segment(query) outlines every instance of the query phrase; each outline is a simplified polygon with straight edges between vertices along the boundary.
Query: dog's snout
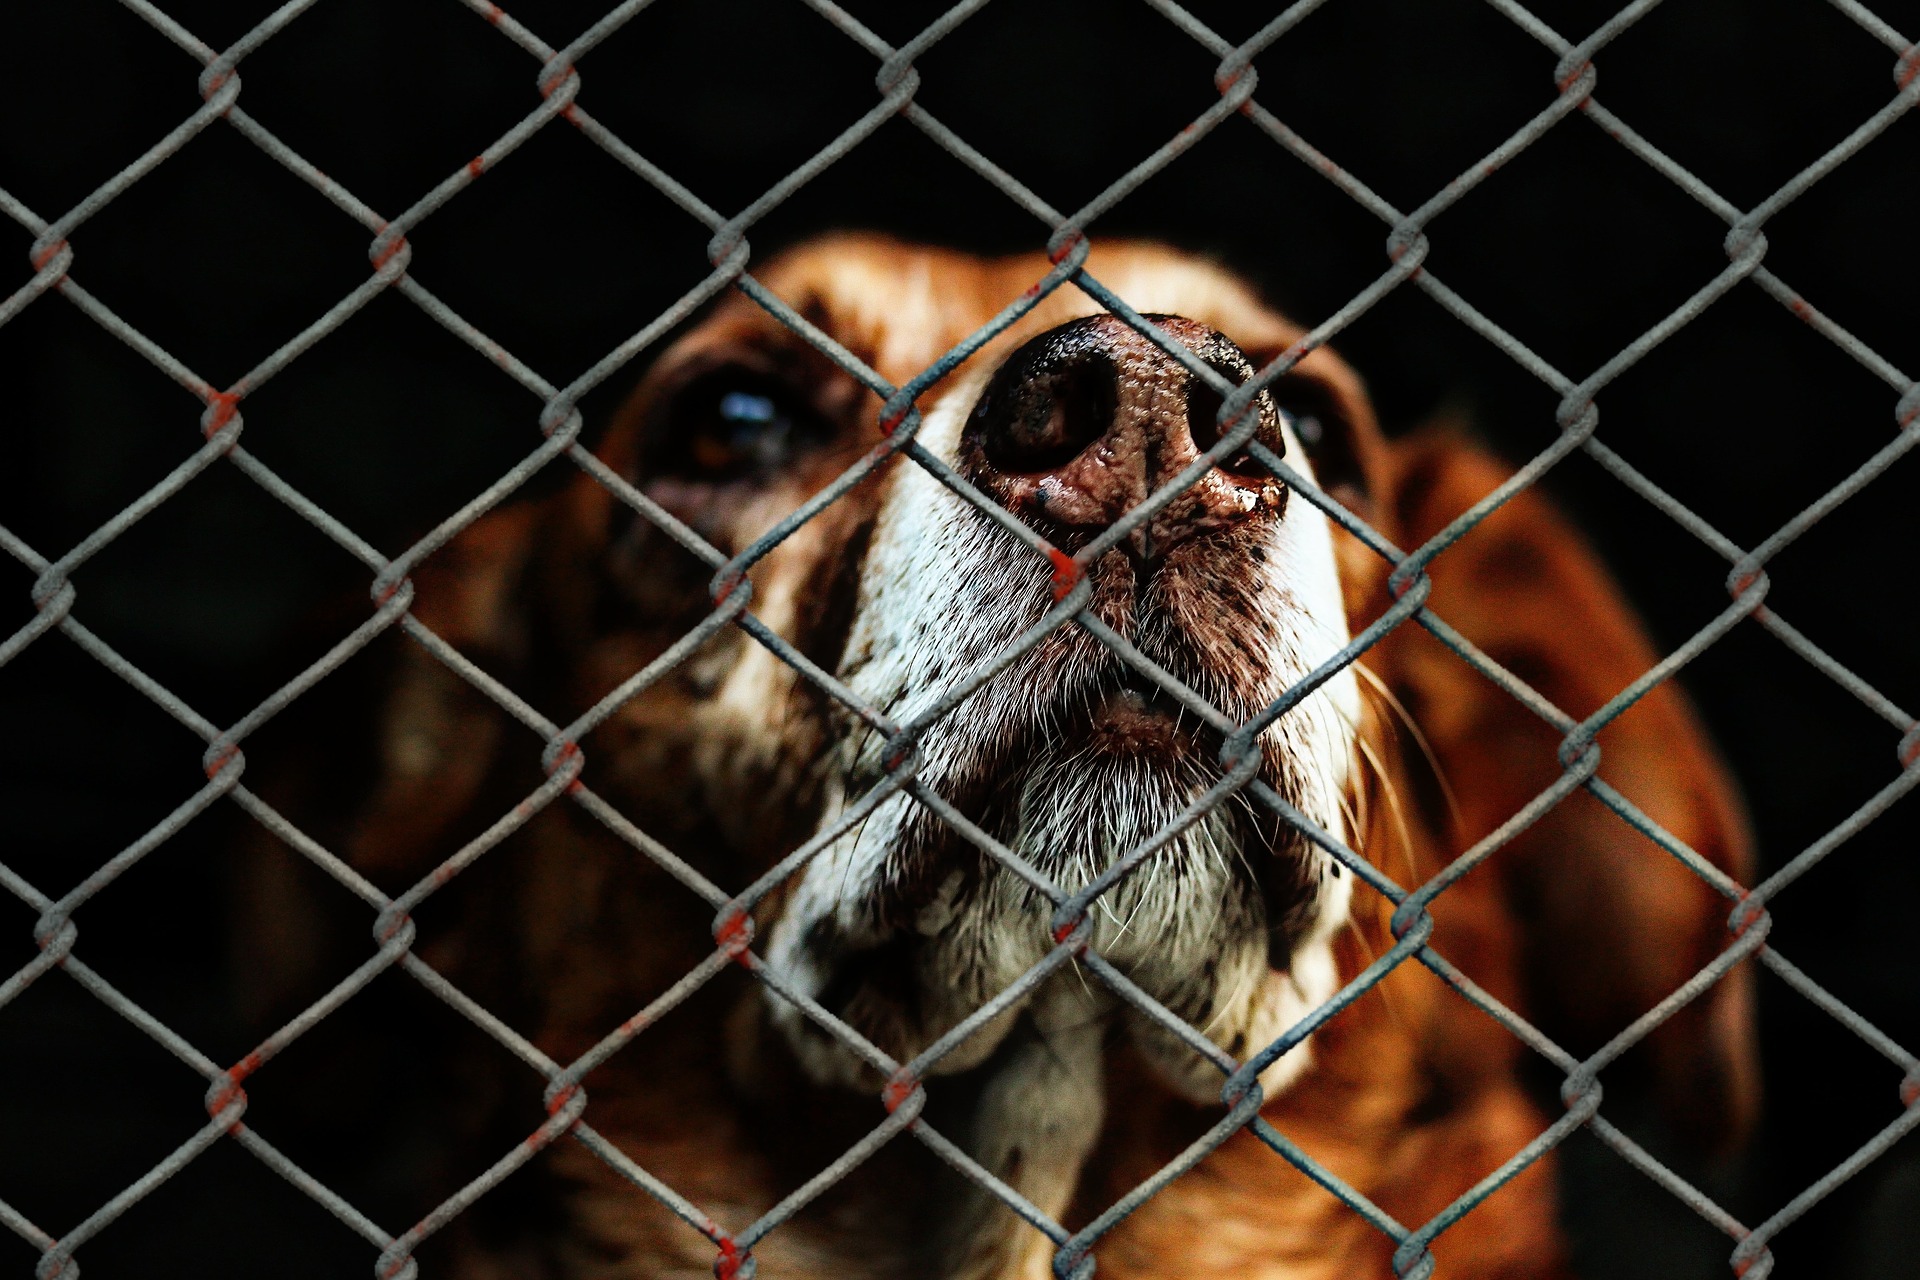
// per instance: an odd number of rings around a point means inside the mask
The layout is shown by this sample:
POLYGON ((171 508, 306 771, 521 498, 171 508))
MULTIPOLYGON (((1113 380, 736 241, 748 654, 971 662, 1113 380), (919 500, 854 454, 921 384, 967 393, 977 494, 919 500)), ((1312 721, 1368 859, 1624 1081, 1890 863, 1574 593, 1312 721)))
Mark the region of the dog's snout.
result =
MULTIPOLYGON (((1214 388, 1120 319, 1104 315, 1067 322, 1028 341, 1002 363, 973 407, 961 441, 960 460, 968 478, 1032 524, 1070 530, 1095 530, 1108 526, 1182 473, 1221 439, 1218 418, 1224 399, 1214 388)), ((1157 556, 1194 533, 1224 527, 1285 500, 1284 486, 1244 450, 1221 459, 1128 540, 1136 552, 1157 556)), ((1231 383, 1243 381, 1254 371, 1243 351, 1215 329, 1180 316, 1148 316, 1231 383)), ((1285 449, 1277 407, 1264 392, 1253 401, 1257 439, 1278 454, 1285 449)))

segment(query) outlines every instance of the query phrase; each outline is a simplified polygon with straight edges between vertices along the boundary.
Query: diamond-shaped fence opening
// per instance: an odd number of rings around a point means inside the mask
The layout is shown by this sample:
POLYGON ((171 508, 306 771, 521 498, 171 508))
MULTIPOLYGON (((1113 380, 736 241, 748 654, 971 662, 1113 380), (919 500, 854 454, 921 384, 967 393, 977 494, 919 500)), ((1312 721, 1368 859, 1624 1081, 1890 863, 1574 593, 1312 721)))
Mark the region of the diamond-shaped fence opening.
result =
MULTIPOLYGON (((92 803, 143 816, 131 840, 99 849, 74 839, 55 875, 35 849, 0 858, 0 886, 33 913, 34 957, 0 979, 0 1035, 11 1038, 0 1119, 38 1103, 31 1046, 52 1035, 79 1057, 112 1050, 84 1019, 62 1018, 47 999, 105 1011, 206 1082, 199 1114, 105 1196, 86 1177, 21 1193, 8 1188, 30 1161, 0 1160, 0 1222, 37 1254, 35 1275, 70 1276, 159 1218, 206 1223, 223 1260, 273 1248, 251 1222, 245 1230, 223 1213, 166 1208, 236 1194, 242 1151, 279 1182, 262 1203, 316 1205, 351 1234, 328 1229, 329 1258, 356 1256, 382 1277, 409 1276, 443 1264, 424 1254, 452 1223, 477 1221, 513 1195, 536 1160, 564 1165, 568 1179, 664 1208, 683 1225, 661 1245, 675 1257, 709 1259, 722 1278, 781 1271, 785 1222, 915 1141, 1048 1239, 1061 1280, 1086 1280, 1109 1231, 1233 1140, 1318 1182, 1408 1275, 1444 1274, 1446 1231, 1541 1171, 1533 1167, 1579 1132, 1561 1207, 1581 1262, 1601 1275, 1619 1256, 1599 1233, 1623 1228, 1601 1157, 1702 1224, 1713 1254, 1748 1276, 1784 1260, 1891 1257, 1912 1150, 1874 1164, 1920 1121, 1915 987, 1903 916, 1914 876, 1888 858, 1900 800, 1920 778, 1914 678, 1884 641, 1855 643, 1854 633, 1902 630, 1911 523, 1881 477, 1920 439, 1919 351, 1869 345, 1849 325, 1903 333, 1871 319, 1912 292, 1900 243, 1862 243, 1827 302, 1821 280, 1774 274, 1768 237, 1777 215, 1814 188, 1844 187, 1847 164, 1865 149, 1913 151, 1920 52, 1895 24, 1852 0, 1793 16, 1799 38, 1848 50, 1812 61, 1845 76, 1870 49, 1887 81, 1844 87, 1866 106, 1817 138, 1795 136, 1784 163, 1749 131, 1753 35, 1727 10, 1636 1, 1587 30, 1556 29, 1556 15, 1491 0, 1457 28, 1404 5, 1387 67, 1373 66, 1360 30, 1330 19, 1363 0, 1306 0, 1256 17, 1147 0, 1120 24, 1084 4, 928 9, 924 27, 892 43, 828 0, 738 5, 750 56, 736 60, 692 0, 630 0, 583 24, 540 7, 443 0, 426 18, 328 0, 291 0, 250 26, 224 10, 124 0, 112 55, 143 68, 170 44, 180 82, 198 89, 173 118, 84 77, 89 35, 45 9, 32 18, 49 57, 8 103, 0 211, 33 239, 0 305, 0 347, 21 407, 0 482, 0 548, 32 578, 28 619, 3 639, 0 667, 57 645, 149 703, 204 744, 197 781, 164 787, 114 753, 159 749, 160 735, 46 731, 47 752, 9 751, 24 784, 12 832, 43 840, 45 811, 92 803), (922 467, 1029 548, 1056 605, 1011 651, 1079 627, 1225 737, 1220 781, 1075 893, 1050 882, 914 776, 916 736, 981 684, 963 678, 930 712, 871 706, 758 618, 744 573, 885 464, 922 467), (1087 296, 1217 389, 1231 423, 1314 346, 1337 340, 1375 380, 1389 423, 1407 423, 1452 395, 1522 464, 1509 483, 1419 547, 1394 547, 1248 437, 1249 425, 1070 556, 975 490, 917 441, 918 396, 1058 289, 1087 296), (1236 723, 1155 666, 1090 611, 1089 564, 1242 446, 1374 551, 1390 572, 1393 606, 1353 642, 1249 723, 1236 723), (766 961, 750 917, 833 841, 900 791, 1055 907, 1054 946, 1042 961, 911 1062, 898 1063, 766 961), (1403 629, 1427 634, 1539 718, 1559 752, 1550 782, 1503 826, 1422 884, 1375 865, 1255 780, 1247 744, 1324 680, 1403 629), (1293 825, 1374 892, 1392 920, 1382 951, 1330 1001, 1271 1043, 1229 1055, 1154 999, 1088 944, 1102 897, 1169 839, 1224 803, 1245 803, 1293 825), (1527 825, 1579 791, 1727 899, 1730 933, 1723 954, 1604 1046, 1575 1055, 1480 988, 1448 959, 1427 909, 1527 825), (590 452, 617 390, 704 306, 743 294, 880 399, 886 441, 738 556, 710 546, 590 452), (1263 1116, 1257 1074, 1357 999, 1424 970, 1519 1047, 1565 1109, 1540 1132, 1515 1132, 1477 1182, 1423 1221, 1396 1221, 1263 1116), (1223 1108, 1198 1123, 1157 1167, 1113 1173, 1111 1193, 1070 1225, 1055 1221, 956 1145, 923 1078, 1054 973, 1071 972, 1219 1069, 1223 1108), (676 838, 637 826, 577 745, 660 681, 693 679, 710 645, 758 647, 892 746, 884 771, 757 879, 714 877, 676 852, 676 838), (1534 485, 1566 481, 1566 496, 1630 553, 1633 526, 1654 524, 1725 574, 1713 599, 1673 586, 1660 660, 1583 720, 1550 703, 1428 609, 1426 566, 1534 485), (444 562, 449 542, 490 513, 578 468, 712 574, 711 604, 677 637, 618 671, 522 673, 494 648, 416 615, 415 577, 444 562), (507 1077, 527 1132, 469 1135, 485 1146, 411 1221, 376 1221, 362 1207, 410 1203, 378 1180, 311 1174, 247 1116, 277 1057, 343 1009, 375 1007, 374 984, 408 983, 519 1064, 507 1077), (1825 740, 1817 716, 1784 716, 1800 739, 1776 749, 1822 753, 1811 840, 1769 849, 1761 880, 1737 885, 1640 811, 1598 772, 1605 727, 1703 657, 1725 637, 1763 635, 1774 652, 1863 710, 1825 740), (703 1174, 734 1149, 718 1134, 705 1165, 643 1168, 602 1130, 595 1073, 643 1071, 692 1018, 721 1015, 714 991, 757 980, 886 1082, 846 1143, 833 1151, 775 1140, 781 1156, 753 1174, 771 1207, 748 1219, 703 1174), (297 824, 251 787, 248 749, 328 699, 377 697, 355 661, 372 649, 429 665, 489 751, 518 763, 491 770, 484 819, 418 866, 357 868, 347 832, 297 824), (284 864, 276 874, 331 882, 327 917, 311 933, 324 953, 235 1061, 218 1061, 133 995, 172 971, 160 930, 142 930, 138 948, 96 934, 88 913, 131 870, 236 840, 284 864), (815 181, 859 197, 829 214, 841 224, 966 241, 968 223, 994 227, 990 248, 1046 249, 1053 267, 956 348, 895 386, 757 279, 758 243, 813 229, 821 201, 793 198, 815 181), (1814 1079, 1794 1035, 1764 1042, 1774 1081, 1761 1170, 1729 1196, 1603 1107, 1601 1084, 1638 1044, 1743 961, 1767 974, 1763 1014, 1803 1039, 1812 1017, 1884 1066, 1871 1102, 1826 1098, 1802 1117, 1795 1096, 1814 1079), (596 1034, 561 1044, 538 1023, 541 984, 584 980, 555 966, 484 981, 485 1001, 449 974, 472 972, 458 949, 502 924, 470 888, 478 877, 538 901, 542 873, 515 849, 570 813, 593 844, 607 881, 594 892, 635 896, 664 928, 711 939, 690 971, 641 976, 645 1000, 596 1034), (297 660, 256 663, 272 692, 232 718, 208 719, 221 660, 263 648, 217 572, 142 595, 114 551, 143 540, 213 475, 244 482, 332 544, 321 556, 303 541, 301 585, 355 563, 366 595, 297 660), (1599 429, 1599 404, 1618 380, 1630 403, 1659 414, 1661 394, 1635 383, 1644 360, 1740 303, 1736 340, 1791 316, 1820 347, 1832 390, 1794 400, 1832 406, 1821 418, 1748 433, 1718 421, 1673 454, 1651 457, 1685 422, 1613 435, 1599 429), (1203 364, 1086 268, 1090 235, 1153 233, 1248 259, 1256 278, 1314 327, 1241 387, 1203 364), (177 386, 173 420, 111 421, 114 400, 67 386, 79 365, 47 361, 69 328, 24 320, 60 308, 146 382, 177 386), (1820 548, 1862 606, 1775 613, 1769 563, 1844 506, 1856 545, 1820 548), (1714 111, 1711 128, 1676 128, 1623 108, 1614 115, 1598 74, 1616 44, 1643 79, 1729 31, 1729 66, 1691 69, 1686 93, 1642 84, 1623 96, 1714 111), (1769 511, 1762 533, 1737 539, 1701 514, 1697 486, 1734 486, 1746 451, 1817 453, 1804 486, 1783 498, 1778 467, 1764 467, 1769 511), (379 208, 335 177, 325 149, 385 190, 472 122, 449 121, 422 87, 439 83, 508 124, 403 197, 379 208), (57 542, 35 534, 70 522, 98 488, 60 489, 136 436, 144 459, 166 444, 136 497, 57 542), (1053 81, 1023 100, 1048 69, 1144 61, 1137 42, 1143 16, 1170 66, 1211 66, 1210 84, 1053 81), (1289 221, 1287 192, 1310 187, 1311 221, 1337 200, 1342 218, 1370 220, 1382 254, 1316 256, 1289 221), (1770 905, 1802 887, 1807 911, 1858 912, 1862 927, 1808 931, 1831 946, 1784 956, 1769 942, 1770 905), (298 257, 308 221, 319 217, 360 239, 366 264, 307 301, 331 275, 296 261, 275 277, 275 258, 298 257), (1764 193, 1748 204, 1729 196, 1687 164, 1716 129, 1757 157, 1764 193), (429 360, 335 358, 392 307, 436 331, 429 360), (488 387, 487 446, 507 460, 449 499, 435 453, 474 454, 459 409, 488 387), (433 34, 454 23, 522 66, 524 98, 499 96, 494 57, 469 77, 433 34), (345 423, 334 461, 247 418, 257 408, 318 432, 375 397, 377 428, 345 423), (1475 157, 1409 199, 1407 175, 1368 173, 1352 156, 1475 157), (1621 265, 1635 262, 1636 218, 1660 218, 1672 267, 1637 282, 1621 265), (197 193, 165 185, 227 152, 246 155, 247 181, 197 193), (1532 54, 1541 72, 1532 84, 1466 60, 1475 32, 1499 24, 1502 66, 1532 54), (320 494, 374 489, 408 514, 343 520, 320 494), (610 336, 555 363, 503 331, 610 336), (902 149, 865 145, 884 130, 913 129, 941 171, 900 172, 902 149), (1059 137, 1021 102, 1068 103, 1079 127, 1059 137), (551 718, 577 673, 597 700, 569 723, 551 718), (166 609, 195 610, 230 642, 196 644, 166 609), (127 608, 90 614, 88 593, 149 602, 150 630, 127 608), (112 236, 114 270, 89 274, 89 238, 112 236), (430 446, 378 447, 367 432, 415 430, 430 446), (477 913, 463 943, 435 927, 443 914, 477 913), (866 88, 808 83, 857 63, 866 88), (247 29, 224 49, 204 42, 193 26, 247 29), (297 88, 242 94, 249 75, 297 80, 297 88), (520 402, 518 439, 497 430, 502 400, 520 402), (1164 134, 1092 126, 1170 116, 1164 134), (45 195, 121 168, 80 200, 45 195), (1528 210, 1519 244, 1509 243, 1499 210, 1528 210), (458 267, 436 291, 435 234, 458 267), (1588 365, 1565 367, 1544 352, 1603 353, 1588 365), (634 183, 648 190, 639 226, 618 211, 633 205, 634 183), (1429 48, 1400 76, 1409 31, 1429 48), (1008 131, 1020 144, 996 148, 967 136, 1008 131), (1740 84, 1725 100, 1702 88, 1715 75, 1740 84), (1706 254, 1672 250, 1709 226, 1706 254), (619 84, 599 116, 589 84, 619 84), (573 187, 539 176, 592 165, 573 187), (1592 152, 1634 182, 1606 184, 1592 152), (1050 203, 1050 192, 1091 192, 1078 207, 1050 203), (1420 94, 1472 95, 1425 111, 1420 94), (1010 209, 1026 236, 1001 244, 1010 209), (620 262, 649 264, 606 276, 617 241, 620 262), (280 211, 302 191, 298 226, 280 211), (1674 201, 1692 205, 1685 220, 1660 212, 1674 201)), ((1708 718, 1750 724, 1774 691, 1732 662, 1709 676, 1708 718)), ((51 711, 84 721, 96 695, 38 688, 7 721, 11 747, 51 711)), ((191 896, 156 903, 205 953, 220 897, 196 879, 191 896)), ((76 1144, 95 1131, 36 1115, 34 1144, 76 1144)), ((365 794, 383 784, 372 765, 323 772, 328 784, 365 794)), ((1792 795, 1755 794, 1762 837, 1792 795)), ((1663 576, 1630 554, 1617 558, 1629 585, 1663 576)), ((1677 399, 1696 413, 1714 388, 1691 382, 1677 399)), ((1916 196, 1876 168, 1873 192, 1916 196)), ((110 1102, 61 1096, 56 1105, 96 1111, 110 1102)), ((184 540, 190 556, 216 560, 200 538, 184 540)))

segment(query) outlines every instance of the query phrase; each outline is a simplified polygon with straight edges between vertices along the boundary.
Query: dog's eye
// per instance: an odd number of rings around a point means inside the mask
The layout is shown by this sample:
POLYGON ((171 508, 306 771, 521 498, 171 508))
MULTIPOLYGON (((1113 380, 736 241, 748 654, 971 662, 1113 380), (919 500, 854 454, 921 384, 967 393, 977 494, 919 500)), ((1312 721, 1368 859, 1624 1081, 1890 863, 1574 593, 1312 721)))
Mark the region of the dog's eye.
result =
POLYGON ((799 451, 824 441, 832 434, 820 415, 777 380, 743 371, 721 371, 696 380, 674 397, 665 423, 656 438, 655 472, 675 473, 687 479, 721 482, 767 475, 786 465, 799 451))

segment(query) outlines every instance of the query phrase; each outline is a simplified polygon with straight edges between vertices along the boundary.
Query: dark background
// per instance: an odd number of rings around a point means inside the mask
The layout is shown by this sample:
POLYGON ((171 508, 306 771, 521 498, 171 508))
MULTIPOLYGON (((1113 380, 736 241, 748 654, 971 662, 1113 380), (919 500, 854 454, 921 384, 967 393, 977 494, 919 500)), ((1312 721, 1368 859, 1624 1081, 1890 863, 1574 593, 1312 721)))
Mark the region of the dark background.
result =
MULTIPOLYGON (((73 277, 213 383, 227 385, 366 277, 368 233, 219 122, 76 233, 73 277)), ((1751 547, 1891 439, 1895 393, 1748 283, 1601 393, 1602 439, 1737 541, 1751 547)), ((414 276, 557 385, 577 375, 704 275, 707 231, 565 124, 555 123, 412 234, 414 276)), ((1722 223, 1577 115, 1435 222, 1431 270, 1574 378, 1602 363, 1725 266, 1722 223)), ((536 444, 537 400, 396 295, 385 295, 245 403, 247 446, 387 554, 396 553, 536 444)), ((302 625, 328 600, 364 597, 366 571, 233 470, 218 465, 78 572, 78 616, 213 721, 231 723, 322 649, 302 625)), ((243 65, 243 106, 307 157, 389 217, 481 150, 536 103, 534 61, 452 0, 324 0, 243 65)), ((719 210, 740 209, 874 102, 874 60, 797 1, 661 0, 582 61, 584 106, 719 210)), ((1261 56, 1258 100, 1403 210, 1416 206, 1551 100, 1555 57, 1492 9, 1466 0, 1334 0, 1261 56)), ((1212 57, 1142 4, 999 0, 922 59, 920 103, 1060 209, 1082 204, 1213 102, 1212 57)), ((1756 204, 1889 100, 1893 55, 1835 10, 1808 0, 1669 0, 1602 54, 1599 99, 1739 206, 1756 204)), ((0 1195, 50 1231, 68 1230, 204 1123, 198 1078, 59 973, 0 1010, 0 1195)), ((198 443, 199 404, 62 299, 47 294, 0 333, 0 522, 53 559, 164 475, 198 443)), ((0 670, 0 857, 49 894, 63 893, 199 786, 201 743, 57 635, 0 670)), ((110 0, 6 5, 0 45, 0 185, 51 221, 199 106, 193 62, 110 0)), ((1385 227, 1237 117, 1096 223, 1095 233, 1149 235, 1220 256, 1310 323, 1331 312, 1383 270, 1385 227)), ((1895 776, 1898 732, 1748 622, 1691 666, 1684 677, 1747 791, 1768 869, 1790 859, 1895 776)), ((80 955, 218 1061, 236 1060, 261 1034, 233 1007, 221 855, 239 815, 218 806, 79 911, 80 955)), ((1907 118, 1771 222, 1767 265, 1899 367, 1920 368, 1913 227, 1920 182, 1920 120, 1907 118)), ((93 1278, 267 1267, 286 1276, 364 1276, 370 1249, 230 1143, 222 1143, 80 1251, 93 1278)), ((1766 1217, 1898 1116, 1899 1071, 1769 975, 1760 984, 1768 1099, 1763 1132, 1744 1166, 1711 1184, 1749 1224, 1766 1217)), ((1775 560, 1769 604, 1899 704, 1920 705, 1911 601, 1915 462, 1904 461, 1775 560)), ((293 1153, 392 1231, 426 1208, 405 1170, 426 1135, 400 1104, 425 1083, 413 1048, 457 1020, 393 974, 292 1051, 323 1056, 356 1026, 383 1034, 382 1093, 275 1094, 273 1067, 254 1082, 251 1121, 266 1135, 328 1129, 293 1153)), ((1912 954, 1916 813, 1909 801, 1854 838, 1777 901, 1773 942, 1901 1044, 1920 1045, 1920 973, 1912 954)), ((821 229, 861 226, 993 252, 1040 248, 1048 229, 897 119, 751 231, 757 255, 821 229)), ((1336 340, 1368 378, 1390 430, 1455 410, 1515 459, 1552 440, 1556 396, 1409 285, 1336 340)), ((1725 607, 1725 562, 1579 455, 1547 482, 1595 539, 1668 649, 1725 607)), ((1722 1275, 1728 1244, 1583 1134, 1569 1144, 1569 1221, 1589 1275, 1722 1275)), ((1920 1276, 1920 1150, 1907 1142, 1870 1167, 1779 1238, 1782 1276, 1920 1276)), ((172 0, 167 9, 210 45, 232 42, 272 8, 265 0, 172 0)), ((606 0, 523 0, 510 10, 556 47, 597 18, 606 0)), ((936 4, 851 0, 852 12, 898 44, 938 12, 936 4)), ((0 973, 31 959, 32 910, 0 902, 0 973)), ((1608 16, 1596 0, 1540 0, 1535 12, 1573 40, 1608 16)), ((0 565, 0 635, 29 619, 29 571, 0 565)), ((1197 2, 1193 11, 1231 40, 1254 32, 1272 10, 1197 2)), ((0 228, 0 294, 27 280, 28 231, 0 228)), ((591 431, 645 357, 584 402, 591 431)), ((5 1233, 0 1274, 28 1275, 36 1252, 5 1233)), ((1878 0, 1894 27, 1920 33, 1915 0, 1878 0)))

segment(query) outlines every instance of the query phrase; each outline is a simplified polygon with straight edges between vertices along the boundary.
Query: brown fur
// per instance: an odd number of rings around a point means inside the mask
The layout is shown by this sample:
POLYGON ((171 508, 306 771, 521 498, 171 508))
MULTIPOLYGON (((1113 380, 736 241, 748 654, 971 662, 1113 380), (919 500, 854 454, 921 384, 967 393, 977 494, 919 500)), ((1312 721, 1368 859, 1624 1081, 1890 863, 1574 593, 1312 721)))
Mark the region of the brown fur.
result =
MULTIPOLYGON (((1436 901, 1436 949, 1576 1053, 1589 1052, 1709 962, 1725 945, 1728 904, 1584 793, 1575 794, 1436 901)), ((572 805, 559 801, 422 913, 420 954, 564 1063, 712 953, 711 909, 572 805)), ((418 618, 557 721, 567 721, 660 653, 709 611, 707 570, 582 475, 554 499, 508 507, 475 525, 416 574, 418 618)), ((1310 1073, 1266 1107, 1265 1118, 1320 1163, 1409 1227, 1423 1223, 1545 1129, 1552 1117, 1520 1079, 1526 1049, 1417 964, 1405 964, 1315 1036, 1310 1073)), ((832 724, 819 693, 731 628, 588 736, 586 781, 644 831, 732 892, 809 834, 832 724), (760 664, 758 705, 727 705, 747 664, 760 664)), ((587 1120, 647 1170, 736 1232, 831 1161, 884 1115, 877 1100, 810 1084, 767 1027, 749 979, 730 971, 587 1078, 587 1120)), ((1364 660, 1425 737, 1424 749, 1383 696, 1370 697, 1360 850, 1405 886, 1419 884, 1508 818, 1558 776, 1557 733, 1415 626, 1403 626, 1364 660)), ((1652 664, 1656 656, 1599 562, 1537 491, 1519 495, 1433 564, 1431 608, 1573 717, 1587 715, 1652 664)), ((415 646, 397 656, 377 726, 379 772, 364 800, 323 827, 360 872, 396 893, 537 786, 540 742, 415 646)), ((1244 1131, 1122 1223, 1095 1248, 1102 1277, 1388 1277, 1391 1242, 1244 1131)), ((890 380, 903 382, 1045 274, 1038 258, 992 260, 855 238, 814 244, 765 268, 767 284, 890 380)), ((645 478, 642 427, 672 385, 740 352, 802 373, 848 434, 761 493, 718 507, 667 489, 653 495, 730 555, 878 441, 877 401, 744 299, 735 297, 663 357, 599 447, 610 466, 645 478)), ((469 1276, 707 1276, 714 1247, 576 1143, 562 1140, 542 1162, 558 1215, 524 1232, 464 1231, 458 1274, 469 1276)), ((930 1275, 956 1180, 904 1137, 754 1249, 763 1277, 930 1275)), ((1322 349, 1289 376, 1351 428, 1357 476, 1339 492, 1400 547, 1417 546, 1505 479, 1508 469, 1455 431, 1383 439, 1355 374, 1322 349)), ((1751 858, 1738 801, 1683 697, 1664 684, 1604 731, 1602 774, 1676 837, 1740 879, 1751 858)), ((1667 1022, 1617 1073, 1648 1075, 1695 1137, 1711 1147, 1738 1140, 1758 1098, 1743 970, 1667 1022)), ((755 614, 832 670, 850 596, 844 566, 887 490, 883 475, 815 518, 754 569, 755 614)), ((1173 1098, 1124 1046, 1108 1055, 1108 1118, 1066 1213, 1070 1227, 1090 1219, 1172 1157, 1219 1113, 1173 1098)), ((1562 1276, 1551 1156, 1531 1166, 1442 1236, 1434 1252, 1452 1278, 1562 1276)), ((1189 316, 1228 333, 1259 365, 1300 336, 1222 272, 1151 245, 1097 248, 1089 268, 1122 295, 1147 275, 1186 281, 1189 316)), ((263 1007, 301 991, 314 939, 279 927, 304 917, 287 854, 260 839, 247 858, 258 932, 246 945, 263 1007)), ((1351 625, 1357 630, 1389 606, 1384 563, 1344 533, 1337 546, 1351 625)), ((1338 949, 1343 978, 1391 946, 1385 906, 1363 888, 1338 949)), ((1067 288, 976 360, 989 360, 1082 305, 1067 288)), ((968 1080, 930 1085, 932 1123, 964 1122, 968 1080)), ((524 1074, 499 1089, 539 1090, 524 1074)))

